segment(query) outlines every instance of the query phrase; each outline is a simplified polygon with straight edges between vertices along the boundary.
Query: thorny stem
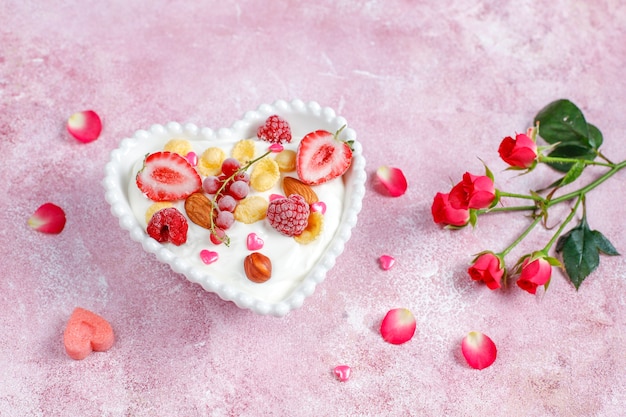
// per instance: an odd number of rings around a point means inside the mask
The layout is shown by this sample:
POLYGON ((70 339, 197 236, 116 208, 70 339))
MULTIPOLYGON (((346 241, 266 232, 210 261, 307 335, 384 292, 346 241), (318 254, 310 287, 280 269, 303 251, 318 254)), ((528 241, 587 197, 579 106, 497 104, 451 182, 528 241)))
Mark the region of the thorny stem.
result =
MULTIPOLYGON (((495 212, 520 211, 534 211, 538 209, 542 210, 543 215, 537 215, 534 220, 518 238, 499 254, 504 257, 528 235, 541 220, 544 216, 549 208, 557 204, 577 198, 576 202, 567 218, 563 221, 556 232, 542 251, 547 253, 560 236, 566 226, 574 217, 581 203, 583 204, 583 214, 585 209, 585 198, 586 194, 604 182, 622 169, 626 167, 626 160, 617 164, 607 163, 609 164, 598 163, 593 165, 609 166, 611 169, 595 180, 583 187, 575 191, 563 195, 554 199, 546 199, 542 197, 534 195, 524 195, 502 192, 500 190, 500 195, 508 197, 530 199, 534 200, 537 204, 530 206, 499 207, 488 209, 478 210, 477 214, 485 214, 495 212)), ((558 158, 565 161, 558 162, 573 162, 565 158, 558 158)), ((546 158, 541 160, 546 163, 546 158)), ((556 157, 550 160, 552 163, 556 157)))
POLYGON ((541 155, 539 157, 539 162, 548 163, 574 163, 581 162, 587 165, 592 165, 608 167, 612 167, 615 165, 608 162, 600 162, 591 160, 587 160, 575 158, 556 157, 552 157, 541 155))
POLYGON ((504 250, 499 254, 503 257, 505 256, 527 236, 541 220, 542 216, 537 216, 534 220, 519 237, 504 250))
POLYGON ((582 201, 583 203, 583 211, 585 206, 584 202, 585 196, 581 193, 570 213, 567 218, 563 221, 556 232, 551 239, 546 245, 543 250, 543 251, 547 253, 555 242, 560 236, 566 225, 571 221, 575 214, 582 201))

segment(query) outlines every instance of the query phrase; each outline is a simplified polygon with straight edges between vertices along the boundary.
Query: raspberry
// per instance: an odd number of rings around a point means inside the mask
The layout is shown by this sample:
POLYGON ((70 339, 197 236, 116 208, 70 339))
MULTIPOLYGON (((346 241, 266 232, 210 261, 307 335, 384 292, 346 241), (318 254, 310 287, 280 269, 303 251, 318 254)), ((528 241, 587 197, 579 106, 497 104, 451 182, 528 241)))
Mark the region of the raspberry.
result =
POLYGON ((257 131, 257 138, 274 143, 291 142, 291 132, 290 127, 287 121, 277 115, 271 115, 266 121, 264 125, 259 127, 257 131))
POLYGON ((288 197, 276 199, 270 202, 267 211, 267 217, 271 226, 281 233, 287 236, 297 236, 301 234, 307 226, 310 211, 309 206, 306 202, 303 197, 297 194, 293 194, 288 197))
POLYGON ((157 211, 152 217, 147 227, 147 234, 159 242, 170 242, 173 244, 178 246, 186 242, 187 238, 188 224, 185 218, 180 211, 173 207, 169 207, 157 211))

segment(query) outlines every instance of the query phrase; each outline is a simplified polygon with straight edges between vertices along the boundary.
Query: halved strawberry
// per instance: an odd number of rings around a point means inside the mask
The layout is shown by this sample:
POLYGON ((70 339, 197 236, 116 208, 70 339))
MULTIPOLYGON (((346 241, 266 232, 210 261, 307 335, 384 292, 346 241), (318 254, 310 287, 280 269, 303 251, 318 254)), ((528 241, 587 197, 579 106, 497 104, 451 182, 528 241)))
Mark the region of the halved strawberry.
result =
POLYGON ((154 201, 172 201, 186 198, 193 193, 200 190, 202 186, 202 180, 196 171, 186 159, 178 154, 166 151, 153 153, 146 157, 143 168, 137 173, 136 182, 139 189, 149 198, 154 201))
POLYGON ((348 143, 337 138, 343 128, 334 134, 324 130, 317 130, 306 135, 299 144, 296 157, 296 169, 300 180, 305 183, 311 185, 318 185, 340 176, 344 174, 350 166, 352 158, 352 149, 348 143))

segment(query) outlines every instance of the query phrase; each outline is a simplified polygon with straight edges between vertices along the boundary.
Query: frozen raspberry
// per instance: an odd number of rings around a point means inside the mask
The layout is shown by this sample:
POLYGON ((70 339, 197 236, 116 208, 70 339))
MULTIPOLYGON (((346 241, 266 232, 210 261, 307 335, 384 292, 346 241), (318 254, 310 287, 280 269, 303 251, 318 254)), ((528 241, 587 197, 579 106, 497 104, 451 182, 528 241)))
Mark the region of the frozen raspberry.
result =
POLYGON ((170 242, 173 244, 178 246, 185 243, 187 239, 188 224, 185 218, 180 211, 173 207, 169 207, 157 211, 152 217, 147 227, 147 234, 159 242, 170 242))
POLYGON ((266 215, 272 227, 281 233, 287 236, 298 236, 304 231, 308 223, 308 219, 310 211, 309 206, 301 195, 293 194, 288 197, 280 198, 274 200, 269 203, 266 215))
POLYGON ((271 115, 266 121, 264 125, 258 128, 257 133, 257 138, 273 143, 277 143, 290 142, 292 137, 290 127, 287 121, 277 115, 271 115))

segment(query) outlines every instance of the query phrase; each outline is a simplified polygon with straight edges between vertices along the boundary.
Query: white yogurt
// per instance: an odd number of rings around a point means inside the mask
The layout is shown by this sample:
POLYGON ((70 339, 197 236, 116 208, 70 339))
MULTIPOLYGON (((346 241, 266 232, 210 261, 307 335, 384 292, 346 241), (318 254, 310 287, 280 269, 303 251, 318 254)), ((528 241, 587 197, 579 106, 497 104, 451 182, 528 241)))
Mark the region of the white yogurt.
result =
MULTIPOLYGON (((206 273, 218 281, 257 300, 269 303, 275 303, 286 298, 301 282, 318 261, 332 240, 341 220, 346 192, 343 178, 337 178, 323 184, 313 187, 320 201, 326 203, 326 209, 322 233, 313 241, 307 244, 300 244, 291 237, 285 236, 276 231, 266 219, 250 224, 246 224, 236 221, 226 232, 230 239, 229 247, 224 244, 216 245, 210 241, 210 231, 191 222, 185 212, 183 200, 174 202, 174 206, 187 218, 189 226, 186 243, 179 246, 168 243, 163 243, 171 252, 188 263, 199 273, 206 273), (252 252, 247 247, 247 236, 251 233, 256 233, 264 242, 264 247, 258 250, 272 261, 272 277, 264 283, 254 283, 246 277, 243 267, 244 258, 252 252), (200 252, 204 249, 218 253, 218 260, 208 265, 204 264, 200 257, 200 252)), ((154 202, 146 197, 136 185, 135 176, 142 166, 143 156, 135 161, 128 183, 128 200, 134 215, 140 226, 146 229, 146 211, 154 202)), ((232 140, 190 141, 194 152, 200 156, 206 148, 218 146, 229 156, 235 142, 232 140)), ((256 191, 251 187, 249 196, 259 195, 268 200, 271 194, 282 194, 282 177, 286 175, 297 177, 296 172, 281 173, 281 178, 272 189, 261 193, 256 191)), ((159 148, 152 140, 138 144, 139 155, 144 155, 162 150, 167 138, 163 138, 159 148)), ((255 139, 256 152, 255 157, 260 156, 268 150, 270 143, 255 139)), ((291 143, 283 145, 285 149, 296 150, 301 137, 294 137, 291 143)), ((252 172, 254 165, 248 169, 248 173, 252 172)))

